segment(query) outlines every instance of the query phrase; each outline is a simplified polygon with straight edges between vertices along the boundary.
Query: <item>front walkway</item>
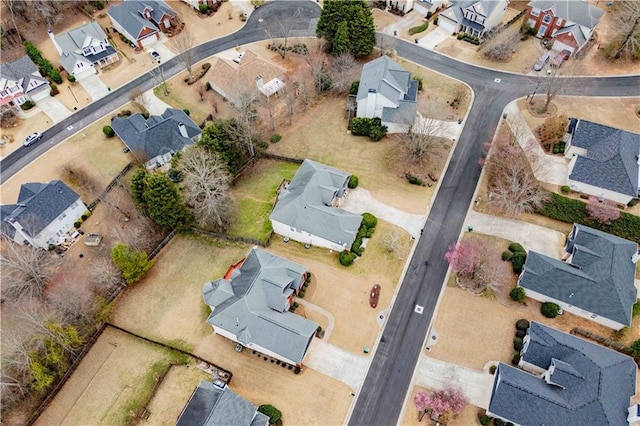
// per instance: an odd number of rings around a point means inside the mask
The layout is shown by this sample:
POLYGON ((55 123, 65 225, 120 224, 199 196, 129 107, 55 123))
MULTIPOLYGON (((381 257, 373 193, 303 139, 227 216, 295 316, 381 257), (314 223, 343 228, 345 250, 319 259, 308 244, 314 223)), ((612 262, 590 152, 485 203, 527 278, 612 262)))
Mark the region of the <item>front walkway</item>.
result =
POLYGON ((423 354, 419 360, 415 375, 414 385, 422 386, 430 389, 439 390, 450 384, 456 385, 460 387, 471 404, 480 408, 488 408, 490 400, 494 379, 493 375, 431 358, 423 354))
POLYGON ((410 214, 376 200, 367 189, 357 188, 349 191, 348 196, 342 199, 340 207, 347 211, 357 214, 361 214, 367 212, 371 213, 379 218, 391 223, 404 229, 413 237, 418 237, 425 221, 425 217, 420 215, 410 214))
POLYGON ((546 154, 522 115, 516 101, 512 101, 505 109, 505 113, 507 113, 507 122, 511 130, 518 140, 518 142, 524 151, 533 169, 536 179, 548 183, 558 185, 566 185, 568 170, 568 162, 562 157, 546 154))
POLYGON ((369 357, 358 355, 351 353, 317 338, 313 338, 305 358, 304 363, 307 367, 345 383, 355 391, 360 385, 364 379, 370 359, 369 357))
POLYGON ((50 96, 48 96, 38 101, 37 105, 40 109, 43 112, 55 123, 60 122, 71 115, 73 115, 71 111, 67 109, 65 105, 57 99, 50 96))
POLYGON ((561 257, 566 238, 565 234, 545 227, 518 220, 484 214, 471 210, 466 218, 466 224, 473 226, 473 231, 483 234, 491 235, 519 243, 527 250, 533 250, 557 259, 561 257))
POLYGON ((335 321, 333 315, 328 311, 297 296, 296 300, 299 304, 304 306, 306 310, 313 311, 319 313, 324 316, 328 319, 328 324, 325 330, 324 338, 323 336, 322 340, 327 342, 331 334, 335 325, 335 321))

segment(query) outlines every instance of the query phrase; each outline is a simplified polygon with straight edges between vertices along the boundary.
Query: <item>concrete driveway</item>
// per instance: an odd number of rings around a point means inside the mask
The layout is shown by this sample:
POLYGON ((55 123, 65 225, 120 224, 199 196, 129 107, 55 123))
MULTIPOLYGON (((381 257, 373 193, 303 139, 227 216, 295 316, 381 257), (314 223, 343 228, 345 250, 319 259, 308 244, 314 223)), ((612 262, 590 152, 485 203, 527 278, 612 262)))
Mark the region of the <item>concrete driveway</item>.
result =
POLYGON ((361 188, 357 188, 349 191, 347 197, 343 198, 340 207, 350 212, 357 214, 361 214, 365 212, 370 212, 379 218, 391 223, 402 228, 414 237, 418 237, 422 228, 425 219, 424 216, 407 213, 396 208, 383 203, 375 199, 368 190, 361 188))
POLYGON ((457 124, 459 123, 456 121, 446 121, 423 117, 422 114, 418 113, 416 119, 419 124, 414 126, 416 133, 420 133, 422 129, 426 135, 426 133, 434 134, 434 136, 446 138, 453 140, 457 140, 462 132, 464 123, 457 124))
MULTIPOLYGON (((451 33, 439 27, 429 33, 425 36, 419 39, 418 45, 421 47, 432 50, 439 44, 451 36, 451 33)), ((432 23, 429 25, 433 25, 432 23)))
POLYGON ((361 384, 365 376, 370 358, 365 356, 357 355, 352 353, 314 337, 310 345, 304 361, 306 366, 326 375, 334 378, 348 385, 354 390, 361 384))
POLYGON ((466 223, 473 226, 473 231, 484 234, 491 235, 519 243, 527 250, 532 250, 549 256, 555 258, 560 258, 566 239, 566 234, 548 228, 517 220, 483 214, 471 210, 467 217, 466 223))
POLYGON ((37 106, 55 123, 60 122, 71 115, 73 115, 71 111, 67 109, 65 105, 57 99, 50 96, 48 96, 38 101, 37 106))
POLYGON ((93 101, 95 101, 107 95, 109 92, 106 85, 99 79, 97 75, 93 74, 88 74, 90 75, 85 76, 78 80, 78 81, 88 93, 93 101))
POLYGON ((144 92, 143 96, 146 100, 148 112, 152 115, 160 115, 164 113, 167 108, 171 108, 172 107, 157 97, 155 95, 153 89, 151 89, 145 92, 144 92))
POLYGON ((440 390, 449 384, 455 385, 460 387, 471 404, 480 408, 486 409, 489 405, 494 379, 493 375, 442 361, 423 355, 419 361, 414 375, 415 379, 414 384, 432 389, 440 390))

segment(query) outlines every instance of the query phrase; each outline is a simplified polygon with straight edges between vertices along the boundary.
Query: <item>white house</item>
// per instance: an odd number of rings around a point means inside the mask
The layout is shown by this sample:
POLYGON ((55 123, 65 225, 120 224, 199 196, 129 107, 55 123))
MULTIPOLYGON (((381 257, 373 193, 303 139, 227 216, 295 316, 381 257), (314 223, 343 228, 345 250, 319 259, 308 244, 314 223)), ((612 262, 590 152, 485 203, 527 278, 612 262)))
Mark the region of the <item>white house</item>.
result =
POLYGON ((429 12, 434 12, 445 3, 445 0, 386 0, 387 7, 395 8, 404 12, 407 13, 415 9, 418 13, 426 15, 429 12))
POLYGON ((199 10, 199 6, 204 4, 210 7, 218 1, 216 0, 182 0, 182 1, 190 6, 194 9, 199 10))
POLYGON ((50 245, 58 244, 67 232, 74 228, 74 224, 88 210, 78 195, 60 180, 55 180, 48 183, 28 183, 21 185, 19 196, 16 204, 0 206, 0 229, 3 236, 21 245, 27 244, 44 249, 48 249, 50 245))
POLYGON ((207 321, 213 328, 214 332, 245 347, 292 365, 300 366, 312 339, 315 335, 318 325, 311 321, 288 311, 305 282, 308 275, 307 269, 302 266, 254 247, 244 259, 229 268, 224 277, 207 283, 203 287, 204 302, 212 309, 207 321))
POLYGON ((573 190, 626 205, 640 194, 640 134, 629 132, 581 119, 571 119, 566 137, 565 158, 570 160, 568 169, 567 184, 573 190))
POLYGON ((483 37, 485 33, 494 29, 501 23, 508 4, 508 0, 451 0, 451 6, 439 13, 438 24, 440 28, 452 33, 463 32, 478 37, 483 37))
POLYGON ((575 224, 564 249, 566 256, 565 262, 533 251, 528 253, 525 264, 517 285, 525 289, 526 296, 541 302, 552 302, 558 304, 563 310, 616 330, 631 326, 633 305, 637 300, 637 290, 634 284, 635 272, 635 264, 638 259, 638 244, 583 225, 575 224))
POLYGON ((91 22, 57 36, 56 36, 49 30, 49 35, 53 42, 60 56, 60 63, 69 74, 79 79, 86 75, 93 74, 96 72, 96 67, 100 68, 120 60, 117 52, 109 42, 104 31, 96 21, 91 22))
POLYGON ((47 80, 41 75, 36 66, 29 57, 26 55, 12 62, 6 63, 0 65, 0 105, 9 107, 19 114, 21 105, 30 100, 34 103, 49 96, 50 88, 47 80))
POLYGON ((351 213, 337 207, 341 198, 346 195, 347 188, 351 175, 347 173, 310 160, 304 160, 293 179, 279 194, 270 218, 274 232, 282 236, 287 240, 292 239, 311 246, 323 247, 337 251, 350 250, 362 222, 362 216, 351 213))
POLYGON ((390 58, 385 55, 365 64, 362 71, 356 99, 357 103, 356 117, 380 118, 383 125, 387 126, 389 132, 406 132, 414 122, 417 112, 417 103, 418 81, 411 79, 411 74, 390 58))

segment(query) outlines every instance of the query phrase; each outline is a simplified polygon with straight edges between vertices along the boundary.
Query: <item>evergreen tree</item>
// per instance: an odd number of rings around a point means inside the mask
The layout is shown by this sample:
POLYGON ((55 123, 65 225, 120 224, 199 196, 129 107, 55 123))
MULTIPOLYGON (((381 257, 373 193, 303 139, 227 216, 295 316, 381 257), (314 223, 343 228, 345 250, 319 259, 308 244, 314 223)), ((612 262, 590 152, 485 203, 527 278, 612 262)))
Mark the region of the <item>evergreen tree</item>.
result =
POLYGON ((338 56, 343 53, 349 52, 350 48, 349 40, 348 25, 346 21, 342 21, 338 26, 332 45, 332 52, 333 56, 338 56))
POLYGON ((131 284, 140 280, 153 265, 153 261, 149 260, 147 254, 144 252, 131 251, 127 244, 119 243, 111 250, 111 258, 114 264, 119 268, 128 284, 131 284))
POLYGON ((149 215, 158 225, 171 228, 181 228, 189 224, 192 220, 192 216, 185 206, 180 193, 176 184, 171 181, 166 174, 158 172, 152 174, 148 174, 145 180, 145 187, 143 197, 149 215))
POLYGON ((132 197, 137 204, 144 205, 144 200, 145 180, 148 174, 145 169, 141 168, 135 171, 132 177, 130 186, 132 194, 132 197))
POLYGON ((352 8, 349 32, 350 50, 354 57, 362 57, 370 55, 376 44, 376 37, 373 16, 367 3, 363 1, 358 1, 352 8))
POLYGON ((376 38, 372 12, 367 2, 363 0, 325 0, 323 9, 321 13, 317 27, 317 36, 324 38, 328 41, 331 48, 332 53, 335 53, 333 46, 337 39, 341 47, 344 43, 340 40, 343 34, 339 34, 340 26, 343 22, 347 22, 347 30, 349 41, 349 51, 356 57, 361 57, 369 55, 376 44, 376 38))
POLYGON ((225 120, 219 119, 203 129, 198 145, 212 152, 217 153, 227 166, 227 171, 234 176, 246 162, 249 155, 243 147, 242 140, 245 130, 242 126, 235 118, 225 120))

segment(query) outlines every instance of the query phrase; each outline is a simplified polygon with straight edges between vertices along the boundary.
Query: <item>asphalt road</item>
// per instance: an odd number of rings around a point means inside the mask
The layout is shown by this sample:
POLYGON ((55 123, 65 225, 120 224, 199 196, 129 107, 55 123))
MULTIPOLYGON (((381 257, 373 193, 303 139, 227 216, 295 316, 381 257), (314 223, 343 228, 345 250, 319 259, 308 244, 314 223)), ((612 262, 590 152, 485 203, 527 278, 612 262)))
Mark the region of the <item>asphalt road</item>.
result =
MULTIPOLYGON (((418 47, 410 43, 398 41, 396 48, 399 56, 467 83, 473 88, 475 98, 438 193, 387 322, 364 383, 356 396, 356 401, 349 421, 349 425, 396 425, 442 287, 448 266, 443 258, 448 246, 457 239, 480 174, 479 160, 483 153, 483 144, 492 138, 504 107, 514 99, 531 93, 538 82, 536 77, 505 73, 472 66, 418 47), (415 312, 416 304, 423 308, 422 314, 415 312)), ((23 167, 61 141, 128 102, 128 93, 136 86, 146 91, 156 85, 151 76, 147 73, 81 110, 44 132, 43 140, 29 148, 20 148, 0 163, 0 184, 4 182, 23 167)), ((224 50, 267 38, 264 29, 267 23, 285 19, 296 19, 292 36, 314 35, 314 19, 319 16, 319 7, 314 2, 270 2, 253 14, 244 28, 235 34, 197 46, 194 50, 194 60, 198 61, 224 50)), ((640 96, 640 76, 601 78, 567 78, 563 93, 575 96, 640 96)), ((177 57, 161 65, 167 79, 184 69, 177 57)))

